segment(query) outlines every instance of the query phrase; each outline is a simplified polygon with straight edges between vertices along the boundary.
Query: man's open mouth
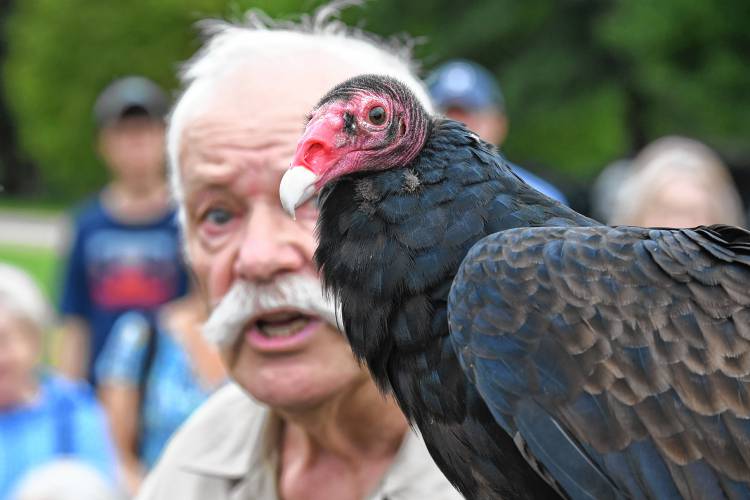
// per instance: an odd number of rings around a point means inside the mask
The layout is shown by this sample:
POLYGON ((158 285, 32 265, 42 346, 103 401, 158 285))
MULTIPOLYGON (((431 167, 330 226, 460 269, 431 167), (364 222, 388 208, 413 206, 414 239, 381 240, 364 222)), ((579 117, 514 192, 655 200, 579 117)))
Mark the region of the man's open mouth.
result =
POLYGON ((281 312, 265 315, 256 321, 256 325, 258 329, 264 336, 272 338, 292 336, 302 331, 311 321, 311 317, 297 312, 281 312))

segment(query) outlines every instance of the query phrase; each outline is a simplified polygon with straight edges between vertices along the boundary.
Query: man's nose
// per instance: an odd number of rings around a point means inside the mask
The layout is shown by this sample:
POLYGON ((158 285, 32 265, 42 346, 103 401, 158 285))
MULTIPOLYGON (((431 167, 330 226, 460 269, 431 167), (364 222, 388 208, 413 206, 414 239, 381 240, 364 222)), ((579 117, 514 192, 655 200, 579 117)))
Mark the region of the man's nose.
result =
POLYGON ((260 282, 271 281, 279 274, 300 271, 307 261, 299 235, 295 233, 300 230, 292 220, 278 207, 270 207, 264 204, 258 204, 253 210, 246 222, 245 230, 235 264, 235 273, 236 277, 253 282, 260 282))

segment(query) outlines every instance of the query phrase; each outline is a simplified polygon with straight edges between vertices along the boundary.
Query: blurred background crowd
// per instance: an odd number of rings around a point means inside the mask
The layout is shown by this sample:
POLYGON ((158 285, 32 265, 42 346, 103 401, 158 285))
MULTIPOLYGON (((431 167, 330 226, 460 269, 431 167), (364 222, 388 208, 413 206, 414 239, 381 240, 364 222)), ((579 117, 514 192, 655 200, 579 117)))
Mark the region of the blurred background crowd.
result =
MULTIPOLYGON (((0 3, 0 430, 0 498, 42 499, 50 490, 65 498, 125 498, 134 492, 176 428, 227 377, 216 352, 199 334, 206 313, 182 261, 178 228, 164 173, 164 120, 172 102, 178 66, 196 49, 195 21, 209 17, 235 18, 249 8, 258 8, 277 18, 310 11, 321 2, 304 1, 174 0, 114 2, 26 0, 0 3)), ((737 0, 526 1, 484 0, 462 4, 441 0, 381 0, 344 12, 344 20, 385 36, 416 37, 414 51, 436 108, 497 145, 527 183, 584 213, 611 224, 682 227, 719 223, 746 226, 750 186, 750 39, 744 22, 750 18, 750 4, 737 0)))

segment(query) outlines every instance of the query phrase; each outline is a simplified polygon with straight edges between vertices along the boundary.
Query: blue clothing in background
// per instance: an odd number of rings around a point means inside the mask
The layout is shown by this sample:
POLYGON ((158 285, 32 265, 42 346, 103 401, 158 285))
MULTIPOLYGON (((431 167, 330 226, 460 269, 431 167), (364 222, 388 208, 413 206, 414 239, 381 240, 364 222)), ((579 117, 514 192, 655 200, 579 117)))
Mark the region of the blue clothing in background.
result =
POLYGON ((567 205, 568 202, 564 194, 556 187, 547 181, 516 165, 509 162, 509 164, 515 173, 530 186, 551 198, 567 205))
POLYGON ((142 463, 149 469, 153 467, 170 437, 184 421, 215 389, 203 386, 191 364, 188 354, 175 338, 175 334, 165 331, 159 322, 153 331, 144 315, 134 312, 123 315, 115 324, 109 340, 96 366, 98 378, 101 384, 121 384, 139 388, 141 375, 144 371, 150 335, 157 334, 153 357, 145 382, 145 390, 142 396, 140 448, 139 452, 142 463))
POLYGON ((21 479, 30 470, 52 460, 66 456, 84 461, 97 469, 115 484, 115 454, 104 414, 88 385, 71 381, 52 375, 42 376, 38 397, 32 402, 21 406, 0 410, 0 499, 6 498, 11 492, 15 482, 21 479))
POLYGON ((98 195, 82 207, 75 218, 73 239, 64 275, 64 281, 61 297, 61 311, 63 315, 77 316, 86 320, 91 331, 89 381, 96 385, 94 364, 117 317, 129 310, 150 311, 186 292, 188 279, 181 257, 180 244, 175 214, 173 210, 150 222, 135 224, 120 222, 108 213, 98 195))

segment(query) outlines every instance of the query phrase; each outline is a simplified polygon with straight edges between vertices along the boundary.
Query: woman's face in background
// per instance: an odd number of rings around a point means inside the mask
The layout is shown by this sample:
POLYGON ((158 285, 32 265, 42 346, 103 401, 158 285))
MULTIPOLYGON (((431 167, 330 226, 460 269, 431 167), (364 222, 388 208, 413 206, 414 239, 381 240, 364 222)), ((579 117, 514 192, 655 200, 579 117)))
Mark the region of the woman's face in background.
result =
POLYGON ((637 224, 647 227, 670 227, 683 228, 726 222, 717 219, 721 217, 715 213, 714 204, 711 198, 712 194, 694 178, 674 178, 662 187, 651 197, 651 202, 647 204, 643 208, 641 219, 637 224))

